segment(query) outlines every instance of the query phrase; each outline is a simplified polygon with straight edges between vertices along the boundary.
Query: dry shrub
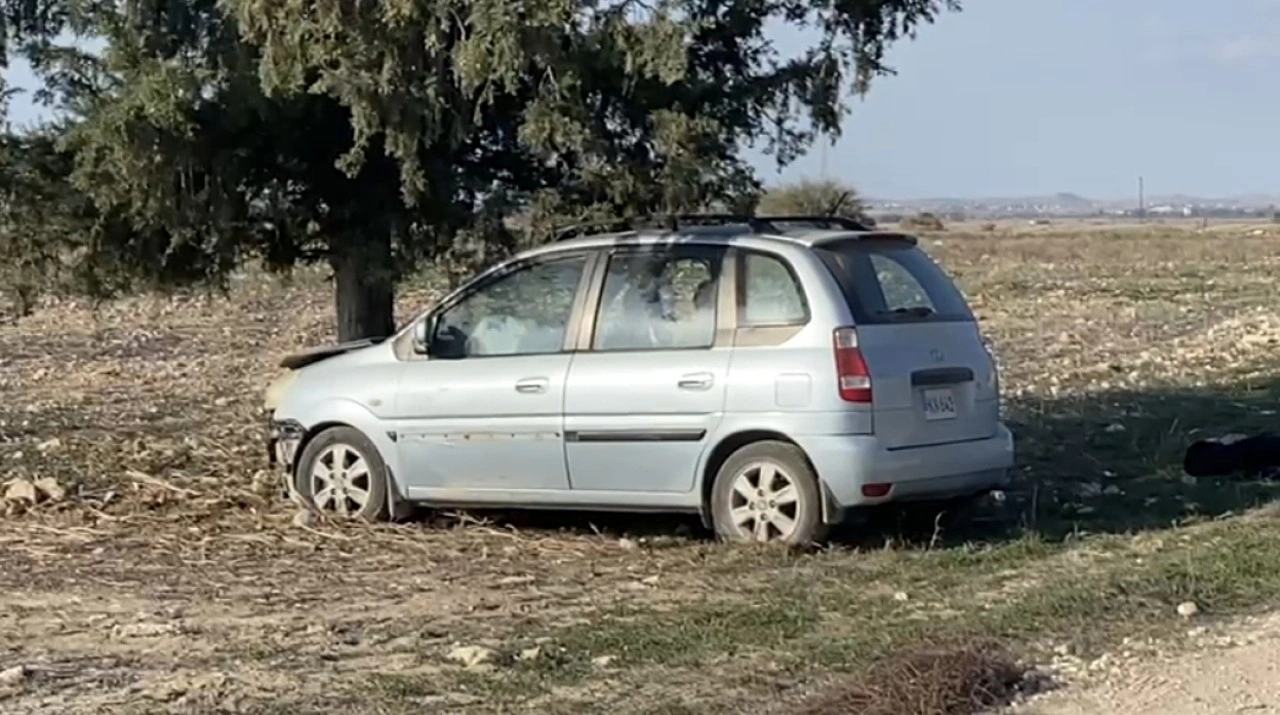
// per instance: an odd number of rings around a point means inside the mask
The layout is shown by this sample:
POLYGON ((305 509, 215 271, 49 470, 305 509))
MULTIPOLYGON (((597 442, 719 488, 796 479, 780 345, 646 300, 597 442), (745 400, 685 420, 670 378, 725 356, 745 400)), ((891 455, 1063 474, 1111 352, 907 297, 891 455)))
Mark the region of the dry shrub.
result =
POLYGON ((925 212, 918 215, 905 217, 900 222, 900 227, 906 230, 929 231, 943 231, 947 229, 941 219, 935 214, 929 212, 925 212))
POLYGON ((797 715, 968 715, 1010 702, 1020 689, 1026 672, 1003 647, 995 643, 959 644, 914 650, 878 664, 819 694, 802 704, 797 715))

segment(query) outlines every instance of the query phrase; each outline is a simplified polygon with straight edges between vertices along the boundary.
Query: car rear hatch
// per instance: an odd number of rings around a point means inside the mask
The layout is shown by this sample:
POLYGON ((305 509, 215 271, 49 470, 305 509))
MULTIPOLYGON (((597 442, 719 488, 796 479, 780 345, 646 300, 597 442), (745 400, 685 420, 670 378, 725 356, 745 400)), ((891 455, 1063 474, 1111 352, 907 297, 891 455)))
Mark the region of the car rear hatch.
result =
POLYGON ((919 447, 990 438, 996 434, 999 420, 998 381, 994 363, 983 342, 977 323, 962 294, 944 272, 909 237, 884 234, 818 244, 814 249, 831 271, 847 300, 856 325, 838 329, 834 338, 843 397, 850 402, 870 403, 876 436, 889 450, 919 447))

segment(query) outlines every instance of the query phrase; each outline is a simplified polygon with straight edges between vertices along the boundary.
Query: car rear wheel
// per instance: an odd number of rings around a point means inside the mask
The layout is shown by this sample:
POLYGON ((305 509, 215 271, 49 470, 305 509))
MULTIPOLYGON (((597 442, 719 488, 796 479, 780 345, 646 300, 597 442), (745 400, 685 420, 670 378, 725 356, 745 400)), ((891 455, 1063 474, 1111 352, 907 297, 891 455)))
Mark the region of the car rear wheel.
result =
POLYGON ((352 428, 343 426, 326 429, 309 442, 298 460, 295 476, 295 486, 300 496, 324 515, 344 519, 361 519, 369 521, 382 521, 388 518, 387 495, 387 469, 376 448, 363 434, 352 428))
POLYGON ((712 488, 711 507, 713 521, 718 537, 729 541, 779 542, 794 545, 806 545, 822 539, 826 530, 822 520, 817 477, 802 451, 794 445, 774 440, 749 444, 733 453, 719 469, 712 488))

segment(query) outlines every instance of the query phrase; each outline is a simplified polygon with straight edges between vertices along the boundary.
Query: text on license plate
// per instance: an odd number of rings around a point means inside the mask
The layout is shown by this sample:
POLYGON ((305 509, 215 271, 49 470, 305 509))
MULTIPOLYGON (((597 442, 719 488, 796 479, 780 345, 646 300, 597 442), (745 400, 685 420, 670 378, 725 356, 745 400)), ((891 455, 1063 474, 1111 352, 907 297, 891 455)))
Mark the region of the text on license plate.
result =
POLYGON ((957 413, 954 394, 951 389, 933 389, 923 391, 923 400, 925 419, 930 421, 956 418, 957 413))

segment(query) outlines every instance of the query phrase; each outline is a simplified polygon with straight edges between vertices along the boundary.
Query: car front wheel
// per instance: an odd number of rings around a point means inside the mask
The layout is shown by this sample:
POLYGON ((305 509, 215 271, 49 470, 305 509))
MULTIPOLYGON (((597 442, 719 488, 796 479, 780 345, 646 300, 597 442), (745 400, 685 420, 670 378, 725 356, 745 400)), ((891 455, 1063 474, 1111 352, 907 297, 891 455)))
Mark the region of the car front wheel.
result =
POLYGON ((345 519, 361 519, 369 521, 379 521, 388 519, 387 496, 387 469, 377 449, 362 433, 350 427, 341 426, 326 429, 309 442, 298 459, 295 480, 296 489, 301 497, 325 515, 345 519))
POLYGON ((826 526, 822 520, 817 477, 802 451, 794 445, 774 440, 749 444, 733 453, 719 469, 713 485, 711 511, 716 531, 720 538, 731 541, 779 542, 794 545, 807 545, 825 537, 826 526))

